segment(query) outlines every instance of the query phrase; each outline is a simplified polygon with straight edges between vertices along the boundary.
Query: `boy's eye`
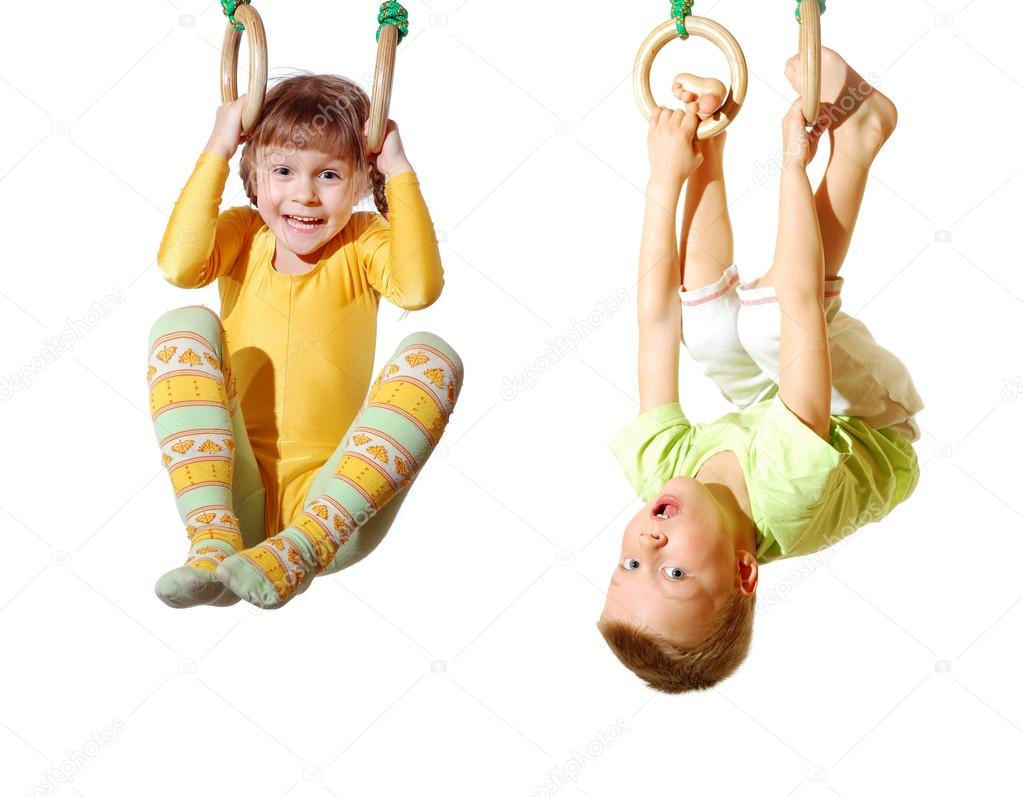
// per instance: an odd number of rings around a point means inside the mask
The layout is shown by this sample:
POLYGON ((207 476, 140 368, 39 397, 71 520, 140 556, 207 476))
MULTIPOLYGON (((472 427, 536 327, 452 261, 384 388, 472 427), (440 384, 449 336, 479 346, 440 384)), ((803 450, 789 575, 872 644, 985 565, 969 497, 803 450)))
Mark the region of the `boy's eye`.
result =
POLYGON ((662 569, 663 571, 668 578, 672 580, 680 580, 686 577, 686 573, 679 567, 668 566, 662 569))
POLYGON ((622 567, 627 570, 633 570, 638 569, 640 565, 639 561, 633 558, 626 558, 621 564, 622 567))

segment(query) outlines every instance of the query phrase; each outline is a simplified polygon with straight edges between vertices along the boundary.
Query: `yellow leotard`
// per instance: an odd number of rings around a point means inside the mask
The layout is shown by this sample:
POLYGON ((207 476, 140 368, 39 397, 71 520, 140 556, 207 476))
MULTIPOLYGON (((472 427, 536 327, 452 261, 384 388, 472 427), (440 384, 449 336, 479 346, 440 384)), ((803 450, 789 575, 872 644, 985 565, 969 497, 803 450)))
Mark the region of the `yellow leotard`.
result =
POLYGON ((386 184, 390 223, 377 213, 356 212, 343 230, 327 243, 316 266, 306 274, 281 274, 271 267, 277 241, 254 207, 233 207, 218 213, 230 167, 227 160, 214 153, 202 153, 174 208, 157 255, 162 276, 180 288, 199 288, 218 280, 222 320, 245 423, 266 491, 265 517, 268 537, 278 533, 300 512, 313 475, 328 459, 360 409, 372 377, 379 295, 405 310, 421 309, 433 303, 442 292, 443 272, 431 219, 414 172, 395 175, 386 184))

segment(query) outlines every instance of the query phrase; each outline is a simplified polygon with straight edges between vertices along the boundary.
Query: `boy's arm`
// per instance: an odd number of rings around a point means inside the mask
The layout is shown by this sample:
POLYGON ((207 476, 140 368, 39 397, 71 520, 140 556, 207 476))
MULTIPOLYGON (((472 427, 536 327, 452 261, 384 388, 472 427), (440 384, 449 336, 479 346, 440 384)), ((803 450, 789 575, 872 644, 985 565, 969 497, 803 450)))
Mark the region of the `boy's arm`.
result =
POLYGON ((408 171, 389 178, 385 186, 390 218, 389 223, 380 218, 358 240, 369 282, 380 294, 402 309, 417 310, 431 305, 440 295, 444 284, 442 264, 430 214, 421 193, 415 172, 408 171))
POLYGON ((658 183, 651 179, 646 191, 646 206, 640 251, 637 307, 639 335, 638 367, 641 413, 655 407, 679 401, 678 377, 681 340, 681 306, 678 293, 681 277, 675 231, 676 213, 681 187, 672 183, 658 183))
MULTIPOLYGON (((786 141, 787 154, 781 177, 779 227, 773 272, 775 289, 781 313, 779 397, 791 412, 823 439, 829 440, 832 383, 830 355, 823 296, 824 276, 824 258, 813 192, 806 172, 808 147, 792 146, 786 141)), ((787 128, 796 144, 807 144, 798 101, 794 107, 799 116, 797 121, 791 111, 786 120, 787 128)))
POLYGON ((699 121, 697 114, 658 107, 651 116, 648 138, 651 173, 646 192, 646 205, 640 251, 637 307, 638 311, 639 343, 638 366, 641 413, 658 406, 679 402, 678 374, 681 339, 680 263, 675 230, 677 209, 682 186, 703 161, 703 156, 697 149, 694 141, 699 121))

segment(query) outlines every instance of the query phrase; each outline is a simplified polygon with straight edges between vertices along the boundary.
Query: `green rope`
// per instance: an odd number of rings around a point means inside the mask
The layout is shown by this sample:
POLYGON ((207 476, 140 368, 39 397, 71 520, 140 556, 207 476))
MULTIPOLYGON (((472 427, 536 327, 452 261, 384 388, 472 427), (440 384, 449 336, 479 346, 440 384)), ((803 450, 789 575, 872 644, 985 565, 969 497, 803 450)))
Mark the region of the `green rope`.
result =
POLYGON ((380 26, 376 33, 376 38, 379 42, 379 37, 384 25, 394 25, 398 31, 398 43, 400 44, 402 40, 408 33, 408 12, 400 3, 393 0, 389 0, 381 4, 378 15, 378 22, 380 26))
POLYGON ((686 40, 689 36, 685 26, 685 17, 692 15, 692 10, 693 0, 672 0, 672 16, 676 23, 676 28, 681 39, 686 40))
POLYGON ((236 30, 245 31, 244 25, 236 21, 234 15, 239 5, 244 4, 250 4, 250 0, 221 0, 224 14, 228 17, 230 24, 234 26, 236 30))
MULTIPOLYGON (((795 12, 795 16, 797 20, 800 24, 802 23, 801 16, 801 6, 802 0, 797 0, 797 6, 795 12)), ((821 14, 824 14, 826 10, 826 0, 818 0, 819 9, 821 14)))

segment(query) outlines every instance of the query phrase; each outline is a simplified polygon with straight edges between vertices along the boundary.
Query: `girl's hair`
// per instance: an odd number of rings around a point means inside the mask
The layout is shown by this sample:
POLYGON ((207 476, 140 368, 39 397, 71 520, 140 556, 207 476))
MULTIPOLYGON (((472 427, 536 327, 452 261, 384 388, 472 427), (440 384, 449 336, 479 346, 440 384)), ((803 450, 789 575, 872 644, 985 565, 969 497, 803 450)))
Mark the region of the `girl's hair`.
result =
POLYGON ((301 74, 281 81, 267 92, 260 120, 242 150, 240 173, 247 196, 253 205, 257 205, 256 184, 257 153, 265 153, 272 149, 290 153, 306 149, 317 150, 346 160, 353 169, 353 176, 368 175, 377 209, 386 216, 388 209, 384 191, 385 178, 365 154, 363 128, 369 115, 370 101, 364 90, 351 80, 335 75, 301 74))

